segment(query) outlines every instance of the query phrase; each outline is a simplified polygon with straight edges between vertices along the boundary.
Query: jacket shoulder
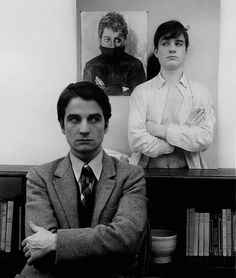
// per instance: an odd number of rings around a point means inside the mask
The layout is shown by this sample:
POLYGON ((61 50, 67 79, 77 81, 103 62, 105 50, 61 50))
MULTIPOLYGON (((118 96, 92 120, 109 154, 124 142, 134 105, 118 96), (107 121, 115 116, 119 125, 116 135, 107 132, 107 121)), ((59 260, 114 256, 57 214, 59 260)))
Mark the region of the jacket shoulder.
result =
POLYGON ((124 162, 114 157, 109 156, 112 159, 116 172, 117 175, 128 176, 139 176, 140 174, 140 177, 144 176, 144 171, 142 167, 138 165, 128 164, 130 163, 124 162))
POLYGON ((35 166, 31 168, 30 169, 28 172, 26 177, 29 179, 31 179, 37 176, 48 179, 48 178, 53 177, 54 173, 56 170, 58 166, 61 162, 61 161, 65 159, 65 157, 60 157, 62 158, 59 158, 50 162, 45 163, 40 165, 35 166))

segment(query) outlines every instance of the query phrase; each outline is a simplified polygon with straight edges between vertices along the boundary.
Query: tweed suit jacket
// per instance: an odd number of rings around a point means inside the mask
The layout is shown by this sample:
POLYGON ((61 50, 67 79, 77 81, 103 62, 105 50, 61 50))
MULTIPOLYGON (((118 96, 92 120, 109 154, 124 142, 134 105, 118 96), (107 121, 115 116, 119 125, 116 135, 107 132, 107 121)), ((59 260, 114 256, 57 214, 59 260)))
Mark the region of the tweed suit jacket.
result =
POLYGON ((46 257, 32 266, 26 265, 19 277, 67 277, 69 272, 75 271, 74 277, 91 277, 95 274, 100 277, 131 277, 130 271, 134 265, 144 237, 147 220, 147 209, 146 188, 143 170, 138 166, 128 164, 108 155, 104 151, 103 160, 103 168, 100 178, 95 187, 95 204, 90 228, 80 228, 77 185, 72 168, 69 156, 54 161, 31 169, 27 175, 27 193, 25 227, 27 236, 32 234, 29 225, 29 220, 57 234, 57 245, 55 254, 46 257))

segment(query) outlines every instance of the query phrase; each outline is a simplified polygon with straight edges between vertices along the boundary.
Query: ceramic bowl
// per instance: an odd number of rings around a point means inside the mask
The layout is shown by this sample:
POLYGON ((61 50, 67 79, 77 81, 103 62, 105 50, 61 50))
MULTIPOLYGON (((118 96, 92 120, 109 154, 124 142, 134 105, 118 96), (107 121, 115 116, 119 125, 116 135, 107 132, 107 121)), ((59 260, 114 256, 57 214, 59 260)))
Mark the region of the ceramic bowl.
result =
POLYGON ((160 264, 167 263, 171 262, 171 256, 174 251, 175 251, 177 239, 177 236, 175 232, 170 230, 158 229, 152 229, 151 231, 152 245, 151 243, 152 249, 152 259, 154 263, 160 264))

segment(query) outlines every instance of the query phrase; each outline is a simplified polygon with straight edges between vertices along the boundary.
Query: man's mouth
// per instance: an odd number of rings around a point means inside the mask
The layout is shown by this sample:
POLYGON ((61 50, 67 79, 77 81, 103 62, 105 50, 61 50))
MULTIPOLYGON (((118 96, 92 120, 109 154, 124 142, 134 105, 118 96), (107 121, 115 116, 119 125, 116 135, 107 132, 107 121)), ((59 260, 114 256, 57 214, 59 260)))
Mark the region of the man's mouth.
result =
POLYGON ((178 57, 176 56, 168 56, 167 59, 178 59, 178 57))
POLYGON ((87 139, 83 138, 79 138, 81 139, 77 139, 77 141, 82 142, 90 142, 94 140, 90 139, 85 138, 87 139))

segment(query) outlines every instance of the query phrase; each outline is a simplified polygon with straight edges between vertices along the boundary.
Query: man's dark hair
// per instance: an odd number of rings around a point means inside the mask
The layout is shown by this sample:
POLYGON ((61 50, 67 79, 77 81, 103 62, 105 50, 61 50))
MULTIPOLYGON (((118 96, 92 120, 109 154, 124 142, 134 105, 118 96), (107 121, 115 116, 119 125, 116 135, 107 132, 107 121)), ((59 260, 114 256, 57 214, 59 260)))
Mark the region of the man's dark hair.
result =
POLYGON ((58 122, 59 120, 61 126, 64 128, 64 122, 65 112, 66 108, 71 100, 71 99, 79 97, 85 100, 92 100, 96 101, 101 108, 103 112, 103 114, 105 121, 105 129, 108 125, 108 123, 111 116, 111 107, 108 96, 105 93, 101 88, 94 84, 90 82, 84 81, 80 81, 82 82, 73 83, 69 84, 63 91, 59 97, 57 104, 57 110, 58 122))
POLYGON ((188 49, 189 43, 189 37, 187 31, 188 29, 183 26, 179 21, 174 20, 170 20, 161 24, 157 29, 155 33, 154 40, 154 45, 157 50, 160 39, 169 39, 176 38, 181 35, 183 34, 185 41, 186 50, 188 49))
POLYGON ((125 40, 127 38, 128 30, 127 24, 122 15, 116 12, 110 12, 108 13, 100 19, 98 27, 98 35, 99 39, 101 39, 103 32, 105 28, 112 29, 114 33, 115 32, 120 32, 123 36, 125 40))

